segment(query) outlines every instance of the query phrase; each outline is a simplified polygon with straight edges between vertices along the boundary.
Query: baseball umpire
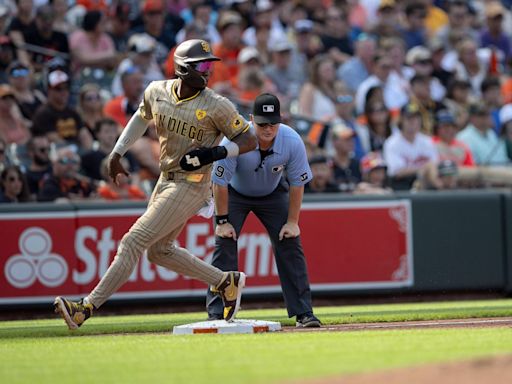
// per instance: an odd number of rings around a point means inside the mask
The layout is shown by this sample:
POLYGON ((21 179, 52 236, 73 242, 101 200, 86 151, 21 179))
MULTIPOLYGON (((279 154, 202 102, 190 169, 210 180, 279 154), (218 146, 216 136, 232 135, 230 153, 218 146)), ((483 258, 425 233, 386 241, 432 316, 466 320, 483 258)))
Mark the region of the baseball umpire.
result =
MULTIPOLYGON (((212 264, 225 271, 238 269, 237 240, 248 214, 252 211, 264 225, 269 235, 273 248, 283 293, 289 317, 296 316, 297 327, 318 327, 322 324, 313 313, 306 263, 300 240, 300 230, 298 224, 305 184, 312 178, 304 144, 300 136, 290 127, 281 123, 280 103, 277 97, 271 94, 265 93, 256 97, 251 118, 251 128, 255 133, 258 140, 258 148, 247 153, 217 161, 214 165, 213 182, 216 216, 216 241, 212 264)), ((210 290, 207 293, 207 303, 208 319, 213 320, 222 318, 223 305, 218 295, 210 290)), ((227 145, 230 141, 225 138, 221 143, 227 145)))
POLYGON ((119 245, 116 256, 102 279, 90 294, 79 302, 74 302, 61 297, 56 298, 54 304, 56 312, 62 316, 70 329, 76 329, 115 292, 127 281, 144 250, 146 250, 150 261, 179 273, 205 282, 222 297, 224 304, 223 318, 231 322, 239 308, 242 289, 245 283, 245 275, 240 272, 224 272, 194 256, 187 250, 174 245, 174 241, 190 217, 196 214, 211 197, 211 165, 214 161, 253 150, 256 146, 256 139, 249 129, 249 124, 239 114, 231 102, 206 87, 213 63, 219 59, 212 54, 209 42, 193 38, 178 45, 174 55, 176 79, 152 82, 145 90, 138 111, 133 115, 117 142, 109 158, 109 174, 114 180, 129 175, 119 160, 134 142, 144 134, 148 123, 152 120, 155 124, 160 144, 160 164, 161 174, 149 201, 147 209, 124 236, 119 245), (226 145, 218 146, 223 134, 230 140, 226 145))

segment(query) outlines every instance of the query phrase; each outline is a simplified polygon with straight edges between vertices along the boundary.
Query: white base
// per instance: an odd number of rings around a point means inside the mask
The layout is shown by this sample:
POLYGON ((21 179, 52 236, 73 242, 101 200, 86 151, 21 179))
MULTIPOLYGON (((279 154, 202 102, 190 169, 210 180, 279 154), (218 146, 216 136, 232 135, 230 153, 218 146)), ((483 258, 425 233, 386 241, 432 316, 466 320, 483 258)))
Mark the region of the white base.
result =
POLYGON ((257 320, 235 320, 232 322, 227 322, 224 320, 216 320, 212 321, 207 321, 192 323, 173 327, 173 334, 177 335, 190 334, 240 334, 257 333, 272 332, 281 330, 281 324, 277 322, 257 320))

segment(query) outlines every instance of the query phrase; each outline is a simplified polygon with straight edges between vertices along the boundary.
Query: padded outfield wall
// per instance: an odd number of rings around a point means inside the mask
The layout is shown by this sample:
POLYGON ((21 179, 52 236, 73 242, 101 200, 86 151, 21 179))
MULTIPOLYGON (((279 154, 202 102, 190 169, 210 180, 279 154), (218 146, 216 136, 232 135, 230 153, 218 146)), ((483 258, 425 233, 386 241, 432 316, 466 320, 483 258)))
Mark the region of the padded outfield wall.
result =
MULTIPOLYGON (((302 242, 306 254, 313 293, 335 295, 413 292, 418 293, 476 291, 493 291, 512 292, 512 196, 506 193, 479 191, 468 192, 403 194, 386 197, 324 195, 306 196, 301 215, 302 242)), ((0 232, 3 244, 0 251, 0 306, 47 303, 57 294, 79 298, 92 289, 106 270, 124 233, 144 210, 144 203, 107 203, 88 202, 77 204, 36 204, 0 205, 0 232)), ((239 240, 240 268, 248 274, 246 295, 279 295, 280 287, 270 242, 263 228, 254 217, 250 217, 239 240)), ((113 298, 126 300, 155 299, 169 300, 204 297, 206 285, 151 265, 144 256, 129 280, 113 298)), ((195 216, 187 225, 178 239, 178 244, 186 247, 199 257, 209 261, 212 253, 214 236, 212 221, 195 216)))

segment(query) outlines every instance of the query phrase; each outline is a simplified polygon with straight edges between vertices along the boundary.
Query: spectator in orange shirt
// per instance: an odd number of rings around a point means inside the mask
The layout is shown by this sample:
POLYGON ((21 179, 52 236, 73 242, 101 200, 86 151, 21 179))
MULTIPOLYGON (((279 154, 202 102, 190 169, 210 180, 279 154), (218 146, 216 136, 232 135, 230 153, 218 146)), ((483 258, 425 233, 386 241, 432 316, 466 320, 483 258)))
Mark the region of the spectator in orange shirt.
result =
MULTIPOLYGON (((106 157, 101 163, 101 174, 103 178, 97 189, 98 196, 107 200, 145 200, 147 197, 143 190, 137 185, 133 183, 131 177, 121 177, 117 184, 108 176, 108 158, 106 157)), ((130 169, 129 164, 126 158, 121 158, 121 162, 126 170, 130 169)))
MULTIPOLYGON (((240 50, 243 48, 242 35, 243 30, 242 19, 238 13, 230 11, 225 12, 220 14, 218 22, 217 28, 221 36, 221 42, 213 46, 213 54, 221 59, 221 61, 227 68, 229 78, 233 84, 238 74, 238 64, 237 60, 240 50)), ((210 79, 209 84, 210 88, 212 85, 212 79, 210 79)))
POLYGON ((122 127, 126 126, 133 113, 136 111, 141 100, 141 96, 144 89, 143 80, 143 76, 140 70, 136 66, 131 66, 124 71, 121 76, 121 83, 123 91, 123 94, 112 99, 107 102, 104 107, 104 115, 113 119, 122 127))

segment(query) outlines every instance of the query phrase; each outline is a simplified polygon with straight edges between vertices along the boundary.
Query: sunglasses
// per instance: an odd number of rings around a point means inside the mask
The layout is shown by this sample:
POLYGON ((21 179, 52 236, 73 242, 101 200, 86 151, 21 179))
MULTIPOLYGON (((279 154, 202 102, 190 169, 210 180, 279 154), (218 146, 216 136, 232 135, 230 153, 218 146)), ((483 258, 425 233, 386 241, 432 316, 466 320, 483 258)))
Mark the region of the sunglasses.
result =
POLYGON ((96 101, 100 100, 100 95, 98 94, 87 94, 89 95, 85 95, 84 98, 85 101, 96 101))
POLYGON ((339 95, 338 97, 337 95, 336 101, 339 103, 349 103, 353 101, 354 99, 352 95, 339 95))
POLYGON ((22 77, 27 77, 29 74, 30 73, 28 69, 24 68, 18 68, 11 70, 10 75, 15 78, 22 77))
POLYGON ((200 62, 193 64, 192 65, 193 69, 199 72, 203 72, 202 73, 210 71, 213 67, 213 61, 202 61, 204 62, 200 62))
POLYGON ((280 123, 278 122, 272 122, 268 123, 257 123, 258 126, 262 128, 268 127, 270 126, 274 126, 280 123))
POLYGON ((7 181, 9 182, 13 182, 17 181, 21 182, 21 179, 17 177, 11 176, 9 177, 7 177, 7 181))
POLYGON ((49 152, 50 148, 48 147, 39 147, 34 149, 37 151, 42 152, 44 153, 49 152))
POLYGON ((385 112, 387 112, 387 109, 385 108, 376 108, 374 109, 370 109, 370 113, 385 112))
POLYGON ((60 159, 59 158, 58 162, 63 165, 73 164, 77 164, 80 162, 77 159, 65 157, 60 159))

